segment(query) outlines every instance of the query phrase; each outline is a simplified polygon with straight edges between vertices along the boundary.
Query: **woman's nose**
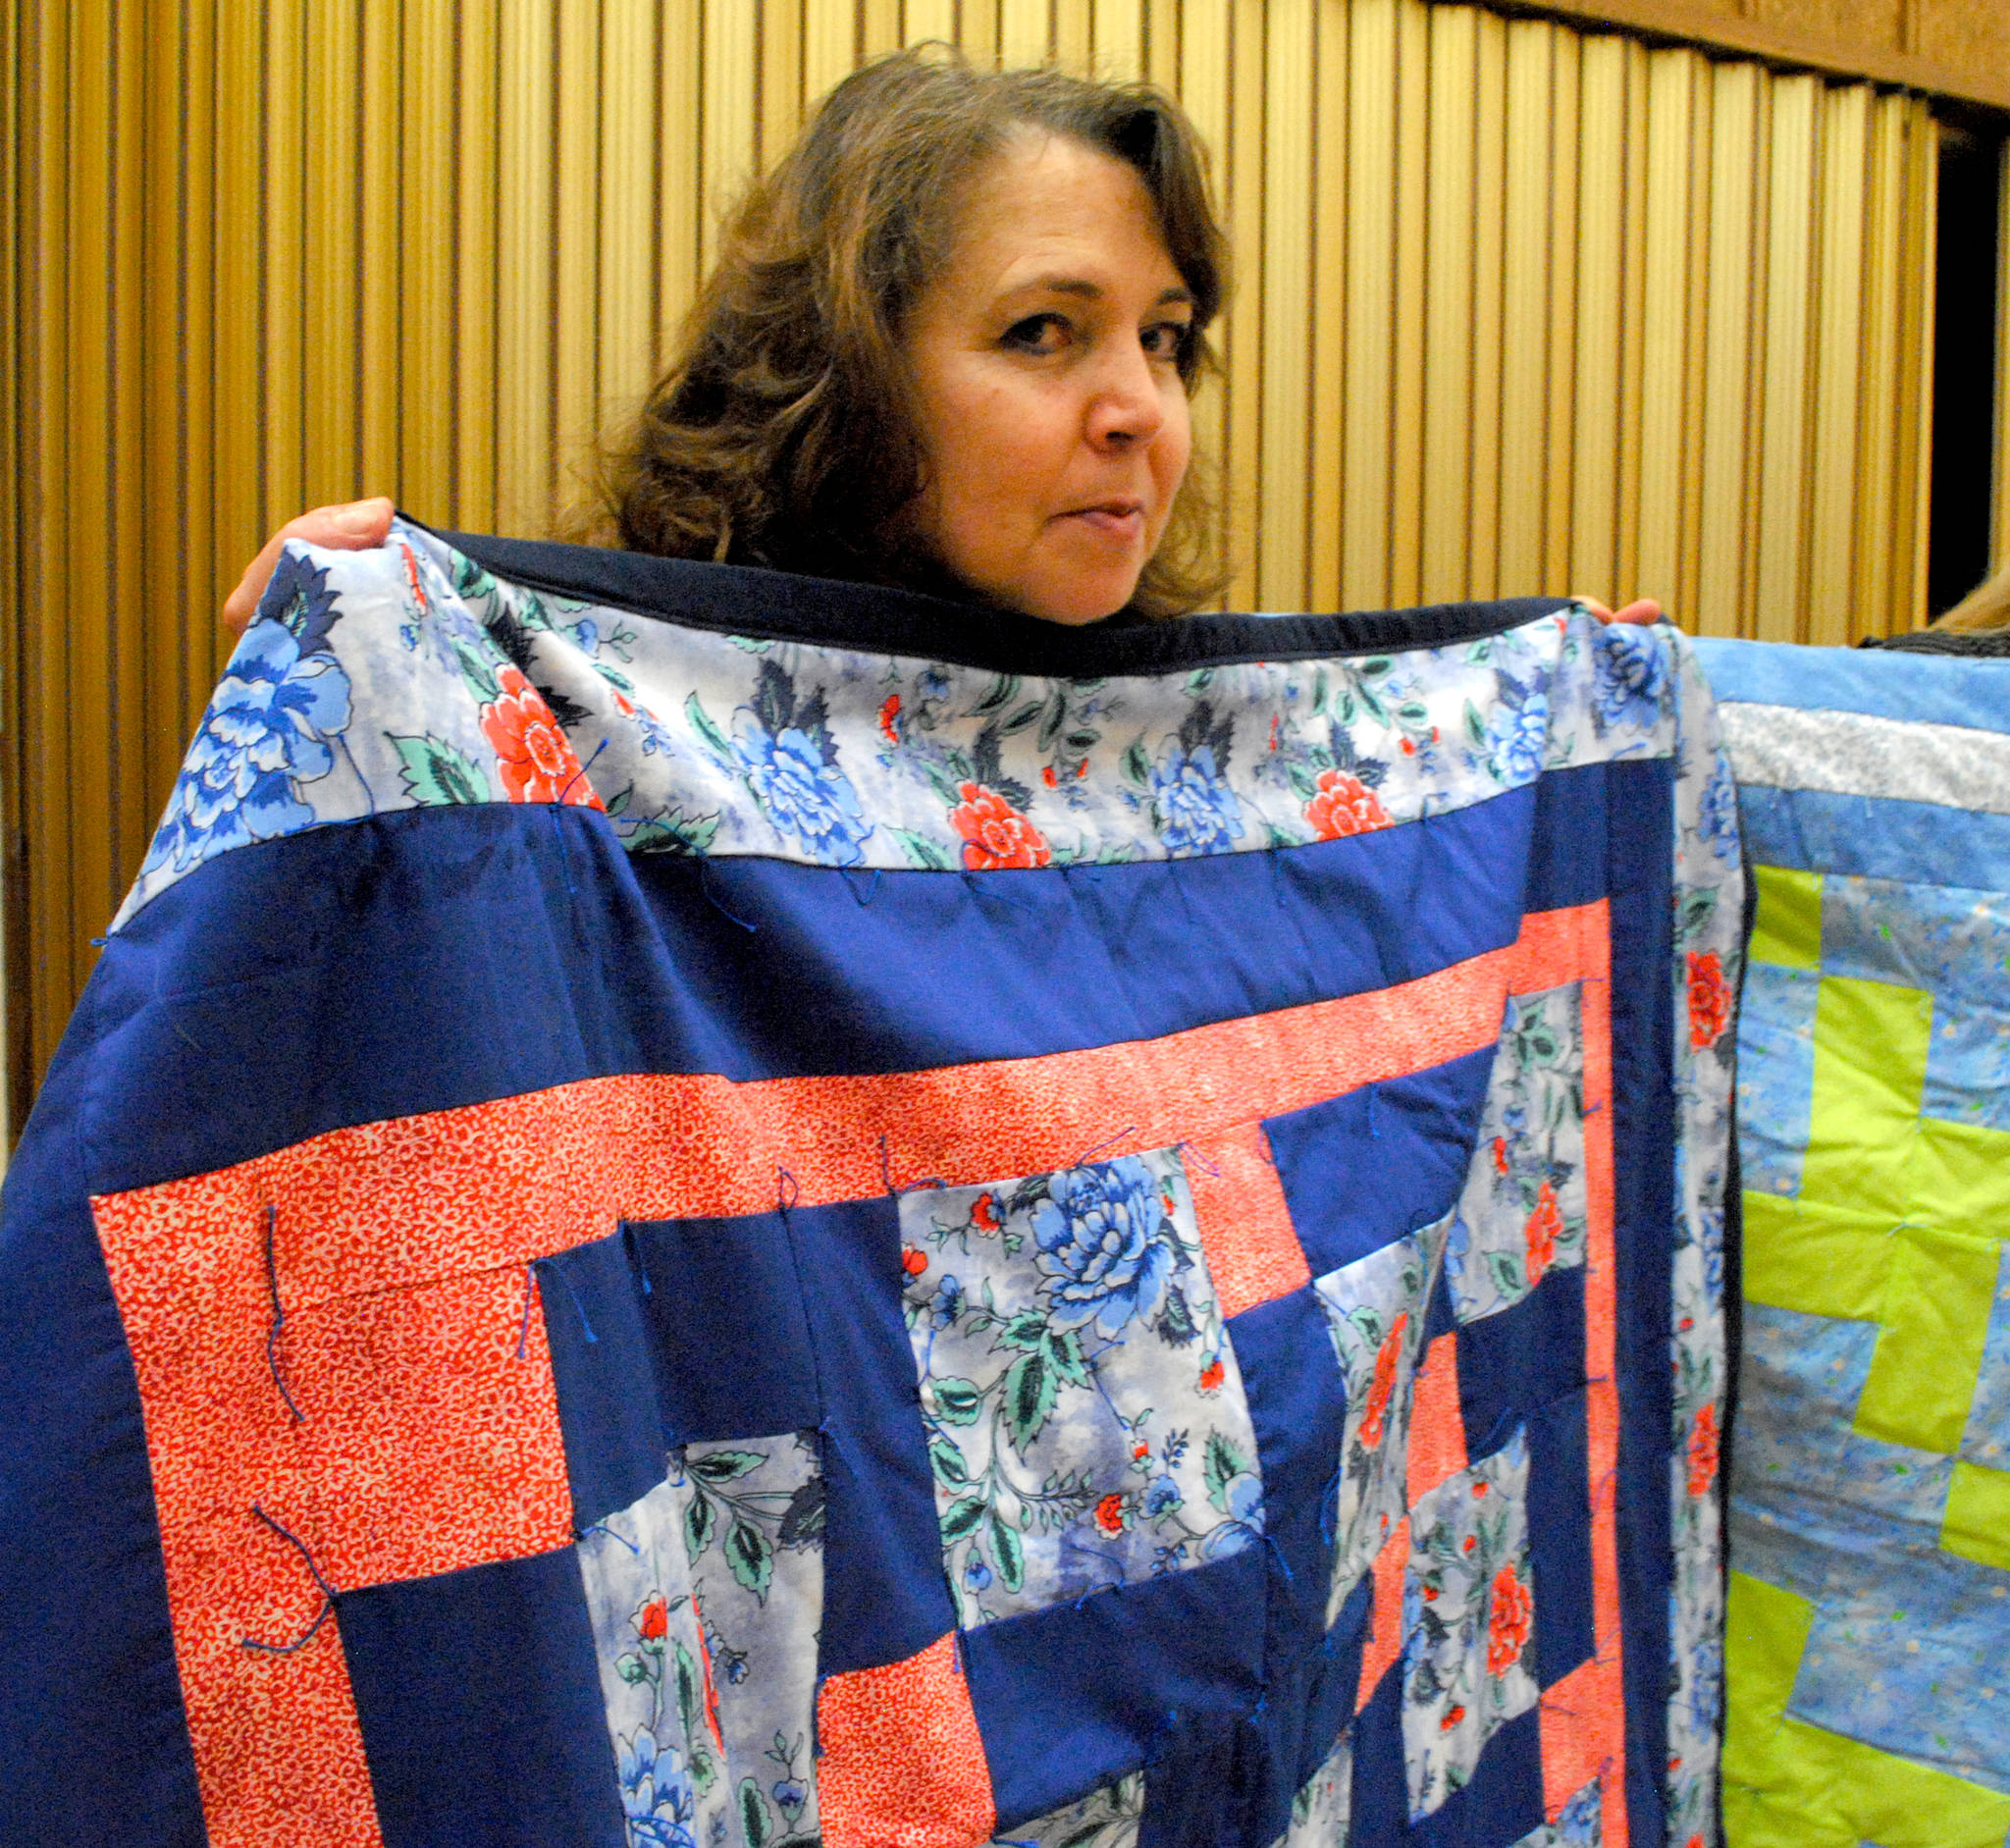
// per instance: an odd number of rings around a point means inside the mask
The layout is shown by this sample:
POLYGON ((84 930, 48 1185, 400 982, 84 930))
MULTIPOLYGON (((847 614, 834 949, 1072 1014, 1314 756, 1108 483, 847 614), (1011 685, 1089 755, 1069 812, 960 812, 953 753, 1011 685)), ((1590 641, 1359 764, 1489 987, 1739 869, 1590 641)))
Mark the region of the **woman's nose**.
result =
POLYGON ((1096 447, 1122 447, 1149 442, 1166 420, 1159 380, 1141 343, 1133 340, 1112 343, 1095 383, 1087 414, 1087 436, 1096 447))

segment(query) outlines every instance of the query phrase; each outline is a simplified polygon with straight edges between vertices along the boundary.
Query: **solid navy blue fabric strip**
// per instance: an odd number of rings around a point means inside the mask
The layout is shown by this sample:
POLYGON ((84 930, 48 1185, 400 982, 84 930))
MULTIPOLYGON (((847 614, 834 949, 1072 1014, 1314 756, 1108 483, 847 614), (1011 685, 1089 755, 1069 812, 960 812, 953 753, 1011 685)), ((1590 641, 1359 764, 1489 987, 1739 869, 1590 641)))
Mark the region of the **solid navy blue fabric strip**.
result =
POLYGON ((977 1627, 961 1637, 970 1692, 990 1769, 1001 1835, 1148 1762, 1198 1715, 1246 1715, 1260 1698, 1267 1549, 1253 1545, 1226 1558, 977 1627))
POLYGON ((1263 1122, 1294 1227, 1315 1278, 1346 1266, 1443 1217, 1456 1203, 1471 1157, 1496 1050, 1491 1046, 1437 1067, 1375 1083, 1263 1122), (1361 1177, 1372 1174, 1374 1185, 1362 1186, 1361 1177))
POLYGON ((100 1034, 94 1083, 80 1118, 91 1190, 111 1191, 227 1166, 338 1127, 463 1105, 586 1078, 637 1072, 709 1072, 739 1080, 896 1071, 1109 1044, 1391 985, 1514 940, 1522 915, 1601 897, 1604 869, 1576 845, 1599 834, 1610 768, 1588 766, 1444 817, 1308 847, 1172 863, 972 874, 887 872, 866 894, 842 871, 761 859, 628 861, 598 814, 491 805, 413 811, 317 830, 227 854, 154 900, 106 947, 77 1030, 100 1034), (804 994, 848 996, 845 1011, 803 1007, 804 994))
POLYGON ((823 1618, 820 1633, 819 1672, 826 1675, 887 1664, 916 1655, 954 1626, 914 1356, 901 1309, 901 1245, 896 1203, 884 1198, 791 1210, 783 1217, 802 1276, 816 1284, 803 1292, 825 1413, 822 1435, 826 1503, 823 1618))
POLYGON ((627 1832, 577 1554, 565 1550, 337 1595, 337 1618, 386 1848, 624 1848, 627 1832), (470 1746, 479 1742, 479 1772, 469 1769, 470 1746))
POLYGON ((1160 673, 1243 660, 1279 660, 1449 646, 1495 634, 1569 607, 1563 598, 1534 598, 1347 614, 1191 616, 1173 622, 1124 620, 1075 627, 884 587, 596 548, 444 531, 439 536, 471 558, 519 585, 715 631, 965 663, 1018 673, 1073 676, 1160 673))
POLYGON ((1622 782, 1638 781, 1640 800, 1626 807, 1635 818, 1607 836, 1612 887, 1612 1044, 1617 1300, 1615 1341, 1621 1403, 1617 1496, 1627 1735, 1626 1782, 1630 1835, 1637 1842, 1662 1841, 1665 1831, 1671 1524, 1668 1461, 1671 1450, 1670 1299, 1674 1215, 1673 1144, 1672 826, 1668 765, 1656 762, 1615 766, 1613 774, 1615 811, 1622 782))
MULTIPOLYGON (((179 1680, 137 1384, 70 1135, 27 1138, 7 1179, 0 1238, 0 1739, 5 1741, 6 1775, 0 1777, 0 1842, 49 1848, 99 1848, 108 1841, 145 1842, 152 1848, 204 1848, 206 1836, 179 1680)), ((89 1004, 43 1084, 41 1108, 61 1120, 76 1109, 88 1077, 89 1004)))
POLYGON ((1739 789, 1739 813, 1746 856, 1750 864, 1984 890, 1999 889, 2010 877, 2010 816, 1967 812, 1940 805, 1887 798, 1747 785, 1739 789))

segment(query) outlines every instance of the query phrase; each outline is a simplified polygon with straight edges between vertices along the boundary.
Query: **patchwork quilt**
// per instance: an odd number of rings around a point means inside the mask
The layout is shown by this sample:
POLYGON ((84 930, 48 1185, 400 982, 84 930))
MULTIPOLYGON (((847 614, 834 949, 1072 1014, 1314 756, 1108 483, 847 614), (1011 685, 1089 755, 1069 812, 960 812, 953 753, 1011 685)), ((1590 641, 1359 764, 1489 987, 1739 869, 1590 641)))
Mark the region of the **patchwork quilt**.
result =
POLYGON ((1721 1623, 1718 1497, 1731 1014, 1744 900, 1732 789, 1694 651, 1671 631, 1607 628, 1556 602, 1071 630, 850 585, 429 532, 404 522, 373 553, 289 551, 209 709, 7 1180, 0 1275, 0 1840, 35 1844, 846 1848, 1696 1845, 1713 1839, 1721 1623))
POLYGON ((1931 656, 1702 643, 1736 772, 1757 903, 1739 1033, 1738 1104, 1745 1229, 1742 1344, 1731 1487, 1725 1818, 1731 1848, 2000 1848, 2010 1837, 2010 665, 1931 656))

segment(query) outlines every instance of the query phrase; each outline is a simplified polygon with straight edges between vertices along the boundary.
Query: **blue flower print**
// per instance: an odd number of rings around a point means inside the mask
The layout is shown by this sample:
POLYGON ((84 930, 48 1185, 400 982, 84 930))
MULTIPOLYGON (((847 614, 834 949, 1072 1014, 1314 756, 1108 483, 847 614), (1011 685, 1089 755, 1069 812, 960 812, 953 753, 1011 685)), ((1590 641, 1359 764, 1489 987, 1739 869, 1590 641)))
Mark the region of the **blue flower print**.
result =
POLYGON ((1167 853, 1176 856, 1229 851, 1245 827, 1242 807, 1228 780, 1235 723, 1230 716, 1217 717, 1208 700, 1195 700, 1174 736, 1164 739, 1155 761, 1146 766, 1140 740, 1127 756, 1127 775, 1148 791, 1154 827, 1167 853))
POLYGON ((696 1799, 692 1781, 675 1747, 660 1745, 653 1732, 640 1727, 633 1736, 619 1739, 618 1769, 629 1842, 640 1848, 696 1848, 696 1840, 688 1824, 695 1819, 696 1799))
POLYGON ((963 1574, 965 1585, 974 1593, 980 1593, 989 1587, 994 1576, 980 1552, 973 1549, 965 1565, 963 1574))
POLYGON ((1183 1499, 1179 1486, 1170 1474, 1162 1474, 1151 1483, 1145 1492, 1144 1512, 1148 1518, 1156 1518, 1177 1508, 1182 1505, 1183 1499))
POLYGON ((770 733, 751 711, 743 709, 733 720, 732 750, 748 785, 764 815, 776 829, 793 834, 819 863, 843 867, 858 865, 862 858, 861 844, 872 829, 863 818, 857 793, 831 756, 802 728, 792 725, 770 733))
POLYGON ((954 1324, 963 1310, 964 1289, 955 1274, 944 1274, 929 1303, 930 1325, 938 1331, 947 1328, 954 1324))
POLYGON ((1204 743, 1190 753, 1174 746, 1163 752, 1151 770, 1150 781, 1160 839, 1171 854, 1204 854, 1230 851, 1243 824, 1240 802, 1218 768, 1212 748, 1204 743))
POLYGON ((250 625, 207 709, 142 870, 170 866, 181 871, 223 850, 298 831, 314 823, 315 810, 298 799, 297 784, 327 775, 334 766, 333 740, 350 721, 349 681, 331 654, 303 654, 300 641, 285 622, 267 617, 250 625))
POLYGON ((1058 1172, 1032 1217, 1039 1271, 1045 1274, 1049 1313, 1058 1327, 1078 1327, 1092 1320, 1104 1339, 1117 1339, 1134 1319, 1150 1319, 1163 1299, 1180 1256, 1177 1237, 1152 1172, 1134 1156, 1058 1172))
POLYGON ((1542 773, 1548 740, 1549 707, 1546 693, 1533 689, 1517 701, 1505 697, 1487 726, 1487 740, 1497 775, 1505 782, 1516 784, 1534 779, 1542 773))
POLYGON ((1727 865, 1737 863, 1740 845, 1735 786, 1727 764, 1719 757, 1703 788, 1700 799, 1698 827, 1699 837, 1707 843, 1718 860, 1727 865))
POLYGON ((1594 718, 1601 731, 1625 724, 1647 728, 1658 720, 1667 684, 1667 657, 1653 631, 1633 624, 1610 623, 1601 625, 1592 639, 1593 691, 1592 702, 1594 718))

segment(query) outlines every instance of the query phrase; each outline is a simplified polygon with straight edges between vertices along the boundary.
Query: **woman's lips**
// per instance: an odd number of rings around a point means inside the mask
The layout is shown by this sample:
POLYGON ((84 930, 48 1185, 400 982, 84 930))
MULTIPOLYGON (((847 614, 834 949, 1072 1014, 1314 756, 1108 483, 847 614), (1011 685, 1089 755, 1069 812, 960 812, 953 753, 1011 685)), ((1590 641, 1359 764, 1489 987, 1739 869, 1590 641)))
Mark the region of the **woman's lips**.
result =
POLYGON ((1137 502, 1111 502, 1075 510, 1063 516, 1067 520, 1081 522, 1091 531, 1112 540, 1130 542, 1141 537, 1144 530, 1144 515, 1142 505, 1137 502))

